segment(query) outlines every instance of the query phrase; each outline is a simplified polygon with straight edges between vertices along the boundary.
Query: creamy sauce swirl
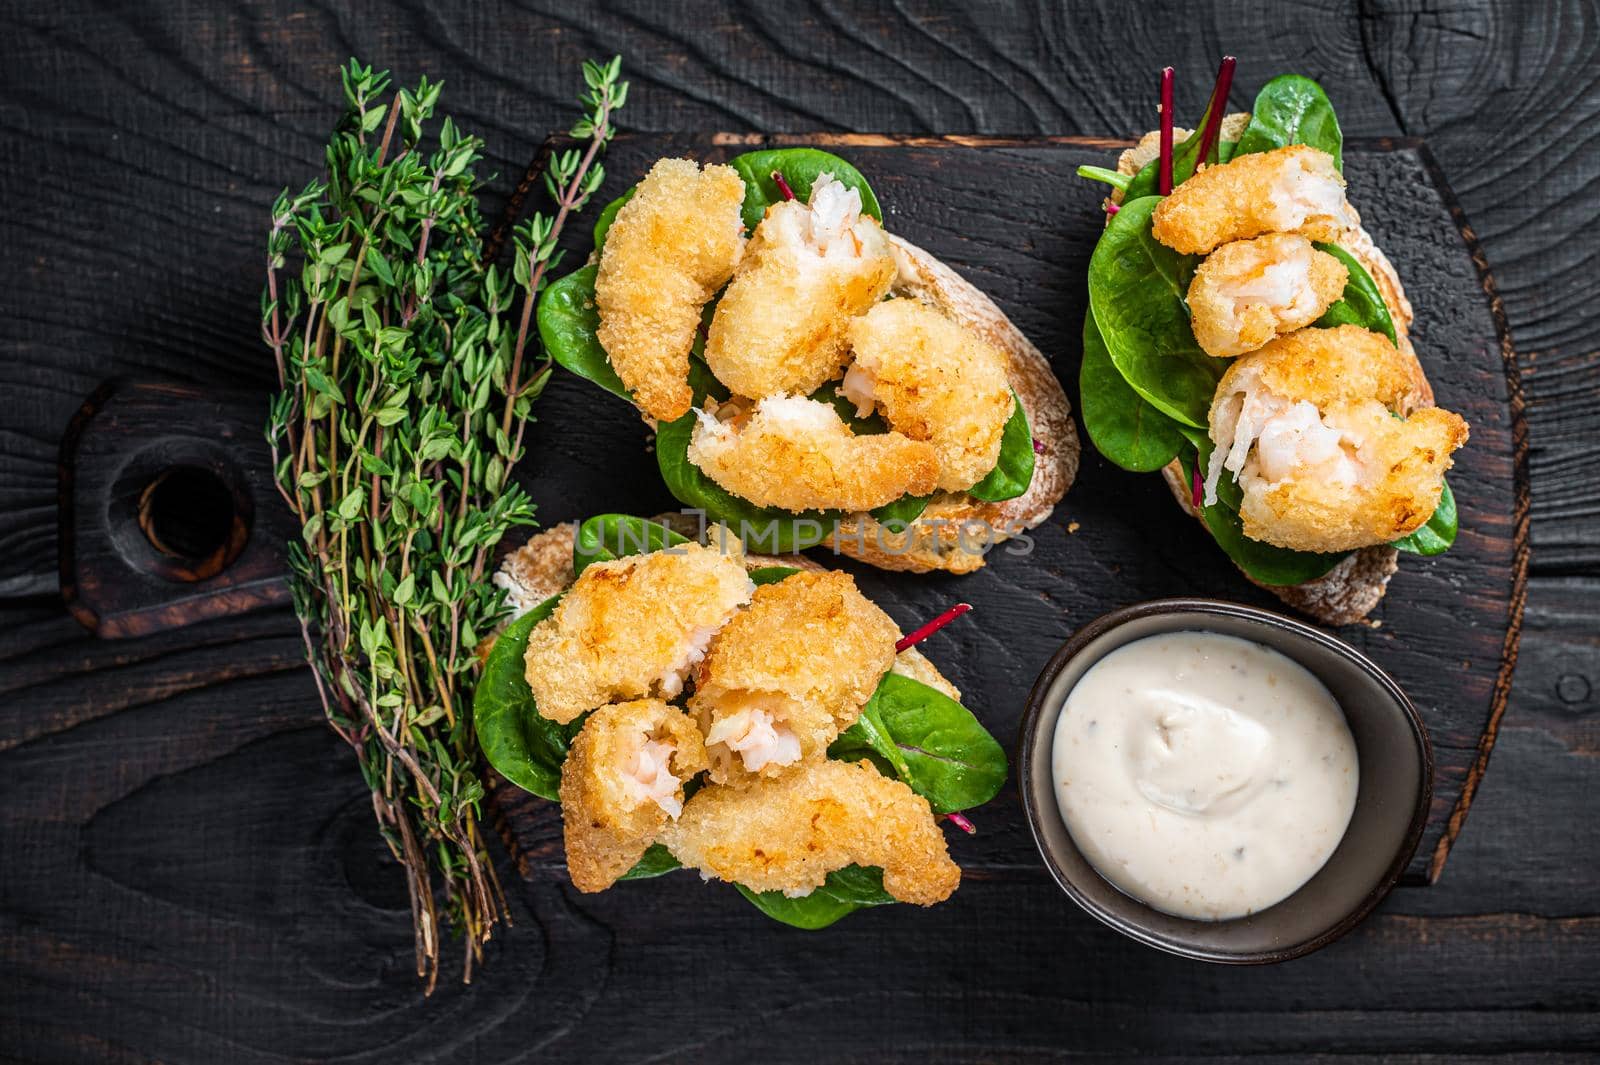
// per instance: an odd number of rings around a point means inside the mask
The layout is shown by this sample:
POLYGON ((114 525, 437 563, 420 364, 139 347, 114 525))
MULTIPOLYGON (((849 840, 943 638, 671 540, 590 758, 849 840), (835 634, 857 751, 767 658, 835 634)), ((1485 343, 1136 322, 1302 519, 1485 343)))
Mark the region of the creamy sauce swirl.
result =
POLYGON ((1193 919, 1224 920, 1259 912, 1292 894, 1323 866, 1343 836, 1353 813, 1359 777, 1355 744, 1340 708, 1328 689, 1308 670, 1276 651, 1243 639, 1207 632, 1176 632, 1142 638, 1111 652, 1086 671, 1068 695, 1054 734, 1052 770, 1061 815, 1076 844, 1093 866, 1120 890, 1164 912, 1193 919))

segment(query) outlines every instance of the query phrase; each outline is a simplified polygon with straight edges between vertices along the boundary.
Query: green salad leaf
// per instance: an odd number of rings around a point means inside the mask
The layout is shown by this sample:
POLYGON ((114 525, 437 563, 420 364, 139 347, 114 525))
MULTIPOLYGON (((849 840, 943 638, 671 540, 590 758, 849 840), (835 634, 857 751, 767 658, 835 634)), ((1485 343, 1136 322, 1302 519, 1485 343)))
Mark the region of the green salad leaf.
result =
POLYGON ((1021 496, 1030 486, 1035 467, 1035 454, 1032 434, 1025 410, 1019 398, 1014 395, 1014 408, 1004 427, 1001 448, 996 466, 984 477, 967 490, 967 494, 979 500, 997 502, 1021 496))
POLYGON ((631 188, 605 206, 597 218, 593 231, 593 240, 596 253, 603 247, 606 237, 620 210, 633 196, 636 190, 636 186, 631 188))
POLYGON ((1093 315, 1085 315, 1083 334, 1083 359, 1080 370, 1080 414, 1087 432, 1099 451, 1116 465, 1134 472, 1149 472, 1158 470, 1172 461, 1184 446, 1185 438, 1176 422, 1147 402, 1131 387, 1112 362, 1093 315))
POLYGON ((652 553, 665 547, 687 544, 689 540, 663 524, 628 515, 612 513, 593 517, 580 524, 574 540, 574 571, 579 574, 592 562, 609 561, 623 556, 652 553))
POLYGON ((1004 749, 964 706, 928 685, 892 671, 884 676, 856 723, 842 733, 829 748, 830 757, 852 760, 871 755, 893 768, 894 774, 927 800, 937 814, 956 812, 989 802, 1003 786, 1008 770, 1004 749))
POLYGON ((1446 480, 1442 486, 1441 497, 1429 521, 1415 532, 1391 543, 1396 549, 1424 556, 1434 556, 1447 551, 1454 543, 1458 530, 1458 519, 1456 503, 1450 486, 1446 480))
MULTIPOLYGON (((1219 479, 1216 504, 1202 504, 1201 510, 1205 525, 1225 554, 1252 579, 1266 586, 1289 586, 1316 579, 1324 575, 1347 556, 1350 552, 1316 553, 1291 550, 1249 538, 1244 534, 1239 509, 1244 491, 1226 471, 1219 479)), ((1185 476, 1191 484, 1198 467, 1203 478, 1213 445, 1206 433, 1190 433, 1195 450, 1186 449, 1182 457, 1185 476)))
POLYGON ((852 865, 829 874, 824 885, 805 896, 792 898, 777 891, 757 893, 741 885, 735 885, 739 892, 766 915, 787 925, 806 930, 823 929, 851 913, 863 908, 893 904, 897 901, 883 888, 881 868, 852 865))
POLYGON ((753 231, 763 218, 768 207, 785 199, 782 191, 772 177, 773 172, 780 173, 798 200, 809 203, 812 186, 823 173, 831 173, 838 182, 859 191, 863 212, 882 222, 881 207, 866 178, 851 164, 834 154, 814 148, 781 148, 752 151, 735 157, 728 162, 745 182, 746 192, 742 212, 746 229, 753 231))
POLYGON ((636 865, 622 876, 621 880, 632 880, 653 878, 682 868, 681 864, 663 844, 655 843, 649 847, 636 865))
POLYGON ((598 337, 599 319, 594 287, 597 268, 592 265, 583 267, 550 284, 541 296, 537 308, 537 325, 544 348, 555 362, 574 374, 631 403, 632 397, 612 367, 598 337))
POLYGON ((1270 79, 1258 92, 1248 125, 1239 139, 1234 155, 1268 151, 1296 144, 1308 145, 1326 152, 1333 157, 1336 167, 1342 171, 1342 133, 1334 110, 1324 91, 1318 83, 1301 75, 1287 74, 1270 79))
POLYGON ((1091 255, 1088 277, 1091 310, 1114 366, 1139 397, 1172 419, 1194 427, 1205 428, 1210 404, 1226 362, 1208 356, 1195 342, 1185 300, 1198 258, 1179 254, 1157 241, 1151 231, 1151 216, 1161 197, 1148 196, 1126 203, 1110 221, 1091 255))
POLYGON ((1316 248, 1333 256, 1346 266, 1348 274, 1347 283, 1340 300, 1331 305, 1313 325, 1328 328, 1346 324, 1356 325, 1386 335, 1393 343, 1397 343, 1395 327, 1385 300, 1370 274, 1360 262, 1341 247, 1327 243, 1317 243, 1316 248))
POLYGON ((538 715, 533 694, 525 676, 524 658, 530 631, 554 610, 560 596, 550 598, 507 626, 495 640, 476 688, 473 701, 474 728, 486 760, 507 780, 540 797, 558 802, 561 766, 583 719, 562 725, 538 715))

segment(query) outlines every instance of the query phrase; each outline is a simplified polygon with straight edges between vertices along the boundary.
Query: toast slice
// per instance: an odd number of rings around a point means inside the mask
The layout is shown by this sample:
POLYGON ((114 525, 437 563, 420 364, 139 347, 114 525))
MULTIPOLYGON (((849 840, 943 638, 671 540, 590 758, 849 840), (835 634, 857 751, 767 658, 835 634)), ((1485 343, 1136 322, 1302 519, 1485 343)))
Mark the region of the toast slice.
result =
MULTIPOLYGON (((1388 545, 1374 545, 1355 551, 1322 577, 1294 586, 1263 586, 1288 605, 1330 626, 1361 622, 1383 598, 1389 581, 1398 568, 1398 550, 1388 545)), ((1408 334, 1415 314, 1392 263, 1377 247, 1352 204, 1350 209, 1357 223, 1343 247, 1367 269, 1380 289, 1394 324, 1399 347, 1408 357, 1421 407, 1434 405, 1433 393, 1408 334)), ((1159 153, 1159 131, 1151 131, 1118 158, 1118 173, 1134 175, 1159 153)), ((1176 459, 1161 471, 1179 506, 1192 517, 1203 520, 1191 500, 1191 490, 1176 459)), ((1236 139, 1249 121, 1249 113, 1232 113, 1223 118, 1222 139, 1236 139)), ((1174 129, 1175 144, 1184 141, 1194 131, 1174 129)), ((1120 191, 1112 198, 1120 202, 1120 191)))

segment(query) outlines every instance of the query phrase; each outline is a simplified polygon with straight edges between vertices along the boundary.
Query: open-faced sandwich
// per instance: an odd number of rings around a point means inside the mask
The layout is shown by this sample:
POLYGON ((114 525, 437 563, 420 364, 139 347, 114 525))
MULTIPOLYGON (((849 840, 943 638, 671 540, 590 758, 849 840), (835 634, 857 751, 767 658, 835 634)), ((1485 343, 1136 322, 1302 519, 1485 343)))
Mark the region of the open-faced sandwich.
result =
POLYGON ((1076 474, 1078 443, 1067 400, 1044 357, 986 296, 926 252, 885 231, 877 199, 861 173, 837 155, 804 148, 752 151, 719 165, 664 158, 598 219, 590 263, 548 287, 537 308, 541 339, 557 363, 632 403, 657 431, 655 451, 664 481, 676 499, 768 551, 791 552, 820 543, 888 570, 968 572, 983 565, 987 548, 1045 520, 1076 474))
POLYGON ((1293 74, 1268 81, 1250 113, 1223 115, 1234 67, 1226 58, 1206 112, 1195 132, 1172 128, 1171 69, 1163 77, 1162 127, 1122 154, 1115 170, 1084 167, 1080 175, 1111 184, 1106 227, 1091 257, 1081 379, 1082 415, 1091 440, 1109 460, 1132 471, 1162 471, 1182 507, 1199 519, 1245 575, 1297 608, 1333 625, 1360 620, 1380 601, 1401 550, 1428 555, 1444 552, 1456 538, 1456 507, 1444 476, 1469 432, 1462 417, 1439 408, 1408 335, 1413 314, 1391 262, 1378 250, 1346 197, 1340 127, 1320 86, 1293 74))
POLYGON ((959 812, 990 800, 1004 783, 1007 759, 998 743, 960 703, 960 693, 911 645, 926 628, 909 638, 843 574, 802 559, 747 556, 738 537, 711 525, 702 544, 662 524, 616 514, 543 532, 507 559, 496 579, 521 614, 495 638, 474 700, 474 725, 487 759, 510 782, 561 805, 567 866, 574 886, 585 893, 685 866, 731 884, 771 917, 801 927, 818 929, 859 908, 897 902, 931 905, 948 898, 961 880, 939 819, 971 829, 959 812))

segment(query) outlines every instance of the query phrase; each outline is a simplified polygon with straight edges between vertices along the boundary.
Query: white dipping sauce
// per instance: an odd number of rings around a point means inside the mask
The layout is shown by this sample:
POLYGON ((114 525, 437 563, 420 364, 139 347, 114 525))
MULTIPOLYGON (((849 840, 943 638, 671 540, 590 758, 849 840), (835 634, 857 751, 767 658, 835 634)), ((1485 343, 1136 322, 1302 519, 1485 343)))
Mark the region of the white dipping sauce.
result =
POLYGON ((1086 670, 1067 697, 1054 737, 1052 770, 1061 815, 1078 848, 1100 873, 1123 892, 1167 913, 1192 919, 1225 920, 1261 911, 1293 893, 1321 868, 1341 840, 1353 813, 1359 777, 1356 747, 1339 705, 1324 685, 1300 664, 1262 645, 1230 636, 1192 631, 1149 636, 1118 648, 1086 670))

